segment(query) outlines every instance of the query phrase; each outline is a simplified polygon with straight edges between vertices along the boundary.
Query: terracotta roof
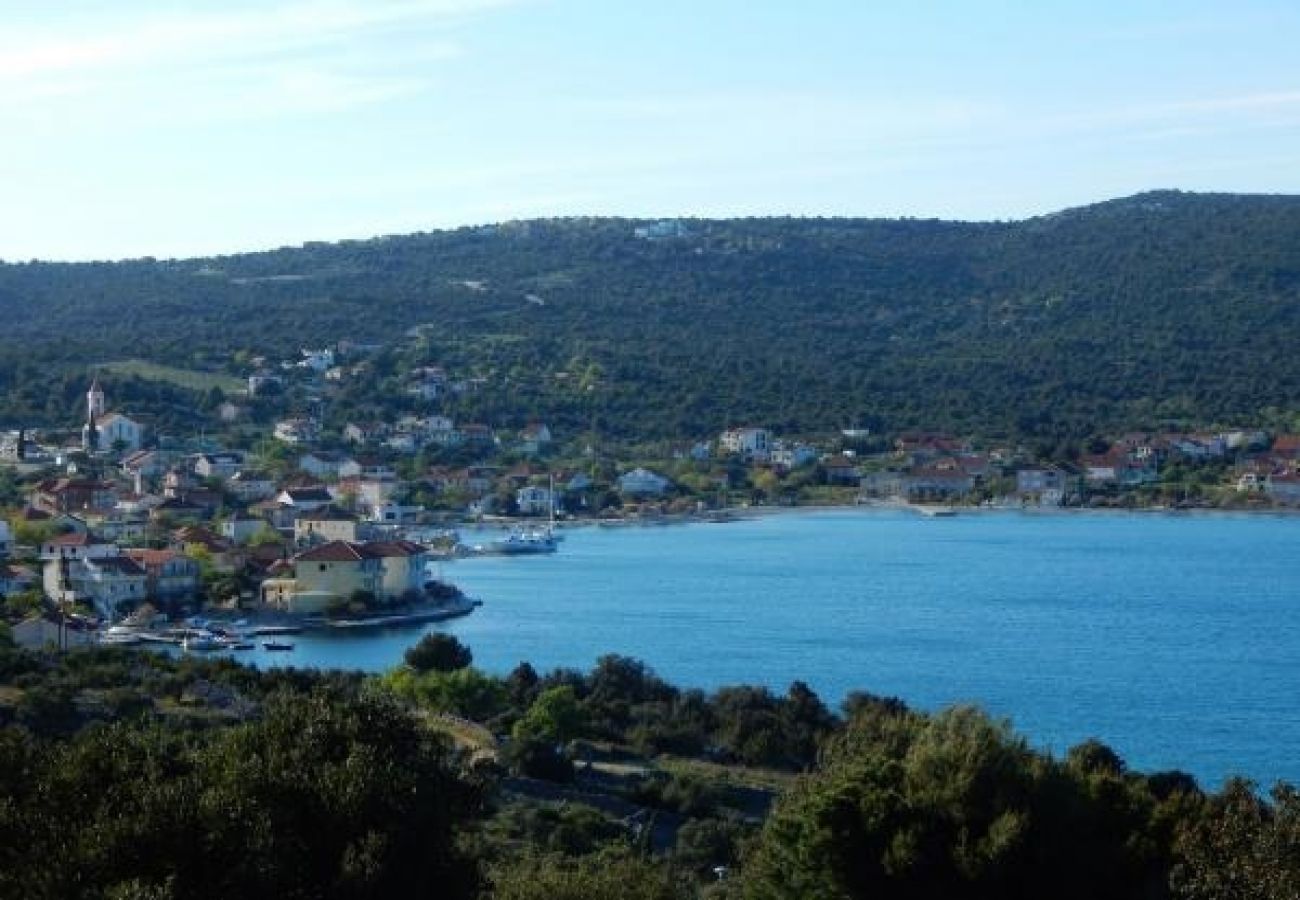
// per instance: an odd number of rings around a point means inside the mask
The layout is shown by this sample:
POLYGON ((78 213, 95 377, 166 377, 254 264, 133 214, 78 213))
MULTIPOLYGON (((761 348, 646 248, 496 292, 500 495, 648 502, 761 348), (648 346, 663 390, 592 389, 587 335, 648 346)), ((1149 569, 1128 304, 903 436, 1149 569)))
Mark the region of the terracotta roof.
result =
POLYGON ((424 546, 408 541, 400 540, 388 542, 372 542, 364 546, 365 552, 370 555, 382 557, 408 557, 420 555, 426 552, 424 546))
POLYGON ((328 504, 320 508, 298 515, 298 521, 357 521, 358 517, 350 512, 332 504, 328 504))
POLYGON ((82 547, 92 545, 101 542, 98 538, 88 532, 70 532, 55 536, 49 539, 48 543, 57 546, 82 547))
POLYGON ((136 562, 144 566, 155 566, 164 564, 183 555, 173 550, 163 549, 159 550, 145 549, 127 549, 125 554, 136 562))
POLYGON ((364 549, 364 545, 339 540, 329 542, 296 555, 295 560, 309 562, 347 562, 364 560, 371 557, 364 549))

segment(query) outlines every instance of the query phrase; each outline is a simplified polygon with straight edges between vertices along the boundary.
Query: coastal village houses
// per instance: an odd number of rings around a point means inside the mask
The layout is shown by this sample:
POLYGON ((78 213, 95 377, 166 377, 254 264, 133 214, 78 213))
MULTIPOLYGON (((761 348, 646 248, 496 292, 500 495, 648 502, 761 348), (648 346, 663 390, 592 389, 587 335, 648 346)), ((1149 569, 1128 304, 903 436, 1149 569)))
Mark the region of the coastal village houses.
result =
POLYGON ((360 594, 371 596, 379 603, 389 603, 416 599, 422 593, 429 556, 423 546, 406 541, 359 543, 335 540, 301 552, 292 559, 293 576, 270 578, 263 582, 261 593, 263 603, 273 608, 299 614, 319 614, 336 604, 348 602, 360 594))

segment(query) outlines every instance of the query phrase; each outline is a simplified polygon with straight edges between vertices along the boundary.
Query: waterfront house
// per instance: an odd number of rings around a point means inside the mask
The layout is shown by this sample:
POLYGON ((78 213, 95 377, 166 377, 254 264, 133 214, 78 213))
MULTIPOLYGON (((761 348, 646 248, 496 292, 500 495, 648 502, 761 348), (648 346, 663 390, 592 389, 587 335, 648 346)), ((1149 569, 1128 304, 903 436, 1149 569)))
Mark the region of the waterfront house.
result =
POLYGON ((636 497, 662 496, 671 486, 670 480, 647 469, 639 467, 618 477, 616 482, 618 491, 625 496, 636 497))
POLYGON ((64 554, 45 558, 43 584, 46 595, 56 602, 87 603, 105 618, 117 617, 123 604, 139 603, 146 598, 146 574, 130 557, 120 554, 114 546, 111 553, 75 556, 64 554))
POLYGON ((1019 470, 1016 474, 1016 494, 1023 498, 1039 497, 1048 491, 1063 495, 1066 490, 1069 477, 1062 469, 1052 467, 1028 468, 1019 470))
POLYGON ((379 598, 383 582, 383 557, 367 552, 365 545, 344 541, 331 541, 300 553, 293 558, 294 574, 292 578, 268 578, 261 586, 262 603, 293 613, 319 614, 333 604, 347 601, 360 591, 379 598))
POLYGON ((825 475, 827 484, 838 485, 859 485, 861 480, 861 472, 859 463, 857 459, 843 455, 835 455, 821 461, 821 467, 825 475))
POLYGON ((296 518, 293 525, 295 543, 301 546, 306 546, 334 541, 344 541, 355 542, 358 538, 358 516, 331 503, 319 508, 304 512, 296 518))
POLYGON ((1300 504, 1300 475, 1293 472, 1276 472, 1268 475, 1264 484, 1264 492, 1276 503, 1290 506, 1300 504))
POLYGON ((197 597, 200 585, 200 567, 197 561, 174 550, 129 549, 124 552, 146 573, 145 589, 148 599, 161 603, 191 602, 197 597))
POLYGON ((515 493, 516 505, 520 515, 529 516, 549 516, 552 510, 553 498, 549 488, 535 485, 528 485, 518 489, 515 493))

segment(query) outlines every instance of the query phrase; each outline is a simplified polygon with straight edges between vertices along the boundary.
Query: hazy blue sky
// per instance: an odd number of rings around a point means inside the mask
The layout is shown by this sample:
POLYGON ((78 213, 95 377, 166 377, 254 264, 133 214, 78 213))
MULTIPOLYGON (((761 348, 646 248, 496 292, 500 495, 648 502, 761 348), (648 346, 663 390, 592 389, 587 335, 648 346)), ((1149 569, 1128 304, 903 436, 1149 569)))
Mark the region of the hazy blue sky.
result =
POLYGON ((995 218, 1021 217, 1151 188, 1300 193, 1300 2, 976 2, 840 0, 268 0, 195 3, 82 0, 49 3, 0 1, 0 259, 190 255, 537 216, 584 214, 641 216, 842 215, 995 218))

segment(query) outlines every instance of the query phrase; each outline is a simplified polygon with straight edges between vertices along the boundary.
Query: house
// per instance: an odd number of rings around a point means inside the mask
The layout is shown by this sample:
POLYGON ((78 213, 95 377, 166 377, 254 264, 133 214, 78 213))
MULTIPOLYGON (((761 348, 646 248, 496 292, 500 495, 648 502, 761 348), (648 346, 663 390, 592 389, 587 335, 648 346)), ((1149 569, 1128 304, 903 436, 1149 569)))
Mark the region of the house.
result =
POLYGON ((33 616, 11 627, 12 639, 16 645, 28 650, 38 651, 48 647, 78 647, 91 646, 96 640, 95 634, 92 630, 70 627, 40 616, 33 616))
POLYGON ((547 426, 539 422, 533 422, 526 426, 520 433, 520 443, 517 450, 524 453, 534 454, 542 452, 552 441, 552 434, 547 426))
POLYGON ((90 510, 111 510, 117 502, 115 485, 110 482, 66 477, 39 482, 28 500, 34 508, 53 514, 68 513, 90 510))
POLYGON ((489 447, 495 444, 495 437, 491 429, 485 425, 472 423, 461 426, 460 433, 462 442, 472 446, 489 447))
POLYGON ((230 478, 242 469, 245 461, 244 454, 238 451, 223 451, 221 452, 199 454, 194 458, 192 466, 194 473, 202 478, 215 478, 223 481, 230 478))
POLYGON ((348 601, 356 592, 367 592, 381 602, 393 602, 412 599, 422 593, 428 559, 427 552, 420 545, 404 541, 362 543, 332 541, 299 553, 293 560, 293 576, 269 578, 262 585, 262 600, 267 605, 297 613, 321 613, 334 603, 348 601))
POLYGON ((7 596, 28 590, 36 586, 39 580, 35 572, 29 567, 0 561, 0 596, 7 596))
POLYGON ((515 493, 516 504, 520 515, 529 516, 550 516, 554 500, 551 491, 546 487, 530 485, 518 489, 515 493))
POLYGON ((200 584, 200 567, 197 561, 174 550, 128 549, 124 553, 145 571, 145 595, 152 601, 167 604, 193 601, 198 595, 200 584))
POLYGON ((421 506, 415 505, 403 505, 390 500, 374 506, 370 509, 369 516, 370 522, 385 525, 402 525, 413 524, 419 521, 426 510, 421 506))
POLYGON ((380 558, 382 574, 378 594, 380 599, 387 602, 414 601, 423 595, 430 558, 426 549, 421 545, 408 541, 391 541, 387 542, 375 542, 365 545, 367 552, 380 558))
POLYGON ((273 434, 276 439, 288 444, 295 445, 314 443, 320 436, 320 423, 312 417, 298 416, 276 422, 273 434))
POLYGON ((118 553, 117 545, 87 531, 74 531, 53 536, 43 542, 40 549, 40 558, 45 561, 74 560, 112 556, 118 553))
POLYGON ((334 499, 330 491, 323 487, 290 487, 283 490, 275 497, 276 501, 282 505, 291 507, 300 513, 315 510, 332 503, 334 499))
MULTIPOLYGON (((151 521, 199 521, 208 519, 213 515, 216 506, 190 497, 197 492, 191 492, 184 497, 178 496, 168 496, 150 510, 149 517, 151 521)), ((205 497, 211 493, 204 491, 205 497)))
POLYGON ((619 477, 616 482, 618 491, 624 495, 636 497, 661 496, 670 488, 671 484, 670 480, 647 469, 638 467, 619 477))
POLYGON ((1016 474, 1016 494, 1022 497, 1028 497, 1039 496, 1048 492, 1054 492, 1063 495, 1067 488, 1069 477, 1063 470, 1053 467, 1020 469, 1016 474))
POLYGON ((114 549, 114 554, 76 557, 64 556, 47 559, 44 565, 44 588, 46 595, 57 602, 87 603, 105 618, 116 618, 125 606, 137 604, 146 598, 146 573, 137 563, 114 549))
POLYGON ((220 535, 232 544, 244 544, 269 526, 265 519, 245 513, 236 513, 220 524, 220 535))
POLYGON ((165 473, 173 461, 172 454, 157 450, 140 450, 129 454, 122 459, 119 464, 119 470, 125 475, 134 479, 156 479, 165 473))
POLYGON ((275 492, 275 483, 269 474, 253 469, 241 469, 232 476, 226 483, 226 488, 244 503, 253 503, 274 496, 275 492))
POLYGON ((859 482, 860 496, 868 498, 879 498, 902 497, 907 493, 903 475, 897 471, 887 470, 868 472, 862 476, 859 482))
POLYGON ((1300 505, 1300 475, 1292 472, 1276 472, 1268 475, 1265 480, 1264 491, 1274 502, 1283 505, 1300 505))
POLYGON ((903 476, 902 481, 905 496, 912 499, 963 498, 974 489, 975 479, 959 467, 953 466, 932 465, 920 467, 903 476))
POLYGON ((1269 438, 1267 432, 1257 429, 1238 429, 1224 432, 1220 435, 1229 451, 1239 452, 1244 451, 1262 450, 1269 446, 1269 438))
POLYGON ((338 474, 340 478, 383 479, 396 479, 397 475, 393 467, 379 458, 371 456, 359 456, 354 459, 345 460, 339 465, 338 474))
POLYGON ((1300 435, 1294 434, 1280 434, 1275 438, 1268 454, 1273 458, 1289 462, 1300 459, 1300 435))
POLYGON ((303 348, 299 351, 303 357, 296 365, 301 368, 308 369, 317 374, 322 374, 335 365, 335 357, 333 349, 311 350, 303 348))
POLYGON ((805 444, 786 445, 778 440, 770 452, 770 461, 774 466, 788 471, 815 462, 818 457, 817 450, 805 444))
POLYGON ((170 534, 170 547, 196 559, 208 558, 214 570, 222 572, 232 572, 238 570, 243 564, 244 556, 231 542, 207 527, 194 525, 177 528, 170 534))
POLYGON ((386 423, 380 422, 361 422, 357 423, 349 422, 343 430, 343 437, 346 442, 357 444, 372 444, 381 442, 388 436, 390 429, 386 423))
POLYGON ((252 397, 264 394, 276 393, 282 389, 283 379, 278 375, 266 370, 260 370, 248 376, 247 381, 248 394, 252 397))
POLYGON ((307 473, 318 479, 326 479, 338 477, 341 466, 350 461, 350 457, 336 451, 314 451, 300 456, 297 464, 299 470, 307 473))
POLYGON ((245 417, 247 413, 247 408, 226 400, 217 407, 217 414, 220 421, 226 423, 231 423, 236 422, 245 417))
POLYGON ((331 504, 304 512, 296 518, 293 525, 295 542, 301 546, 337 541, 355 542, 358 538, 358 516, 331 504))
POLYGON ((727 429, 719 437, 719 447, 724 452, 739 455, 750 460, 762 462, 768 461, 772 447, 772 437, 766 429, 753 427, 727 429))
POLYGON ((859 464, 856 458, 843 455, 836 455, 827 458, 820 463, 825 476, 827 484, 838 485, 859 485, 861 480, 861 472, 859 464))
POLYGON ((261 600, 266 605, 294 613, 322 613, 332 604, 346 601, 359 591, 379 597, 383 581, 383 558, 367 552, 361 544, 344 541, 332 541, 299 553, 293 560, 293 577, 268 578, 261 585, 261 600))

